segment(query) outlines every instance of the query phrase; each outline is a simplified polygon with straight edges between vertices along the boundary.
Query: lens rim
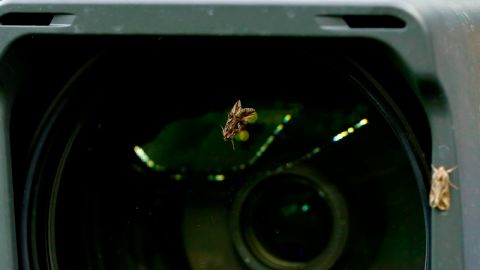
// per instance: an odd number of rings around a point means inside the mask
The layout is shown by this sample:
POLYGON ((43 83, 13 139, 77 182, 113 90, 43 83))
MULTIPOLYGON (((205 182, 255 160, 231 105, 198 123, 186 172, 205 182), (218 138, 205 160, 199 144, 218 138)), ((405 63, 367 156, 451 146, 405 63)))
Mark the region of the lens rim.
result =
POLYGON ((347 204, 341 193, 332 182, 331 182, 322 174, 311 167, 302 165, 294 168, 268 175, 261 175, 246 183, 239 191, 232 205, 231 218, 231 228, 234 245, 242 261, 253 269, 263 270, 272 269, 302 269, 311 270, 328 269, 334 265, 341 255, 348 239, 349 223, 347 204), (248 198, 259 184, 272 178, 278 176, 283 176, 286 174, 290 174, 298 178, 302 179, 302 184, 306 184, 319 191, 325 194, 324 199, 331 210, 332 224, 331 236, 322 252, 312 259, 306 262, 295 262, 286 260, 272 254, 261 244, 255 236, 252 230, 252 226, 248 226, 246 230, 242 227, 242 214, 246 208, 248 198))

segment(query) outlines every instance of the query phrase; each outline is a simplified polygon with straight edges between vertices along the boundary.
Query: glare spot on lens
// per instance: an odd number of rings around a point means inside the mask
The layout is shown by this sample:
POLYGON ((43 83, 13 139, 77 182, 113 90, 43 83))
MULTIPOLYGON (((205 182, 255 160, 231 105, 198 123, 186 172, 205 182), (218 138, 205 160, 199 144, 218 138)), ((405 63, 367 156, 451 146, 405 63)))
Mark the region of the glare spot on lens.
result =
POLYGON ((336 135, 333 139, 334 143, 335 142, 339 141, 344 138, 344 137, 341 132, 340 134, 336 135))
POLYGON ((365 118, 361 120, 356 124, 355 123, 355 128, 357 129, 369 123, 368 121, 369 120, 365 118))
POLYGON ((333 141, 336 142, 337 142, 346 137, 350 134, 354 132, 355 129, 358 129, 363 126, 367 124, 368 124, 368 119, 365 118, 361 120, 358 123, 353 126, 355 127, 350 127, 346 130, 339 133, 333 137, 333 141))
POLYGON ((134 151, 138 157, 139 157, 141 161, 146 163, 150 159, 143 149, 139 146, 135 146, 134 149, 134 151))
POLYGON ((277 135, 283 130, 284 126, 283 124, 278 124, 273 133, 275 135, 277 135))
POLYGON ((291 114, 286 114, 283 119, 283 123, 287 123, 291 120, 292 116, 291 114))
POLYGON ((222 174, 218 174, 216 175, 209 175, 208 178, 209 180, 214 181, 221 181, 225 180, 225 176, 222 174))
POLYGON ((243 141, 243 142, 248 140, 249 138, 249 132, 246 130, 241 130, 235 137, 236 140, 239 141, 243 141))
POLYGON ((260 148, 260 153, 262 153, 266 150, 268 146, 266 145, 262 145, 260 148))
POLYGON ((144 150, 139 146, 134 146, 134 151, 138 158, 148 167, 157 171, 161 171, 166 169, 162 166, 158 164, 156 164, 154 160, 150 159, 150 158, 144 150))
POLYGON ((148 164, 146 165, 150 168, 154 168, 155 166, 155 164, 153 160, 149 159, 146 164, 148 164))
POLYGON ((174 180, 177 180, 178 181, 183 179, 183 176, 180 174, 176 174, 172 176, 174 180))
POLYGON ((307 212, 310 208, 311 207, 307 204, 303 204, 305 205, 302 205, 301 209, 303 212, 307 212))
POLYGON ((285 128, 284 124, 286 124, 291 120, 292 116, 293 115, 287 114, 283 117, 282 122, 278 124, 273 131, 273 135, 270 135, 265 142, 257 151, 253 157, 248 161, 249 165, 253 165, 264 153, 267 149, 273 142, 275 140, 275 136, 280 134, 280 132, 285 128))

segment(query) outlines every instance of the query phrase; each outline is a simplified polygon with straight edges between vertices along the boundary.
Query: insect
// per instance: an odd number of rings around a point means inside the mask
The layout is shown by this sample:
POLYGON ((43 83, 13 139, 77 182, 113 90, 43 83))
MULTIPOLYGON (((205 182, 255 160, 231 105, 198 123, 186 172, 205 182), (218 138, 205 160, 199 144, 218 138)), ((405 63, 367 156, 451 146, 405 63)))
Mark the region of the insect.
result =
POLYGON ((242 108, 240 99, 234 105, 230 112, 229 112, 227 120, 225 126, 221 127, 223 136, 225 141, 231 140, 234 150, 234 143, 233 139, 237 133, 246 128, 246 126, 250 120, 254 117, 256 113, 255 109, 251 108, 242 108))
POLYGON ((449 187, 451 186, 456 189, 459 188, 453 184, 450 180, 450 173, 454 171, 456 167, 447 170, 442 166, 437 168, 432 165, 433 172, 432 177, 431 184, 431 188, 429 196, 429 201, 430 207, 434 208, 438 208, 439 210, 446 211, 450 208, 450 192, 449 187))

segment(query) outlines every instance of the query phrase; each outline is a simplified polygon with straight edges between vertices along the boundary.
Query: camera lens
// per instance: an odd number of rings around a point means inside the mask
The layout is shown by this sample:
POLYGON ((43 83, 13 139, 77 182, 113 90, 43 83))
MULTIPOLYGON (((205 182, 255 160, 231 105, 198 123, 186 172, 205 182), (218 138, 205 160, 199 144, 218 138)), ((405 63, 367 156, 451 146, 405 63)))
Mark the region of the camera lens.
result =
MULTIPOLYGON (((330 52, 323 40, 269 39, 192 38, 192 42, 172 37, 158 40, 143 39, 120 46, 115 38, 111 44, 116 48, 99 55, 84 65, 52 102, 38 129, 24 186, 16 185, 26 193, 21 208, 23 258, 31 258, 26 269, 160 269, 191 270, 214 269, 245 270, 303 269, 308 270, 339 269, 424 269, 428 240, 425 219, 423 180, 413 147, 406 136, 413 136, 399 121, 379 92, 378 85, 356 66, 342 58, 321 54, 312 58, 324 46, 321 51, 330 52), (224 141, 222 130, 235 102, 241 99, 242 108, 254 108, 259 116, 238 133, 232 143, 224 141), (155 69, 150 68, 152 62, 161 64, 155 69)), ((19 112, 29 111, 29 103, 20 103, 19 112)), ((11 137, 18 137, 24 129, 17 129, 11 137)))
POLYGON ((240 218, 233 222, 239 222, 238 238, 236 243, 239 250, 244 256, 254 258, 271 269, 296 269, 309 267, 309 269, 325 269, 333 265, 340 255, 344 248, 348 233, 347 221, 348 217, 345 202, 340 192, 322 175, 308 167, 300 167, 295 170, 278 173, 252 181, 244 190, 240 191, 236 206, 240 209, 240 218))

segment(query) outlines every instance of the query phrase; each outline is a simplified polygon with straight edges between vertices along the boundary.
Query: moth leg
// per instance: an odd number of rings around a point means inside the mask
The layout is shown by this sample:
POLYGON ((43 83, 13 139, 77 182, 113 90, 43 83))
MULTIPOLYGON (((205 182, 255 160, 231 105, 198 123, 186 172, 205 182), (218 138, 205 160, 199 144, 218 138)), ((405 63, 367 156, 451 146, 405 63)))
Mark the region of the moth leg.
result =
POLYGON ((449 185, 456 189, 459 189, 459 187, 455 185, 449 180, 448 181, 449 185))
POLYGON ((232 145, 234 151, 235 149, 234 140, 232 139, 231 140, 232 145))

